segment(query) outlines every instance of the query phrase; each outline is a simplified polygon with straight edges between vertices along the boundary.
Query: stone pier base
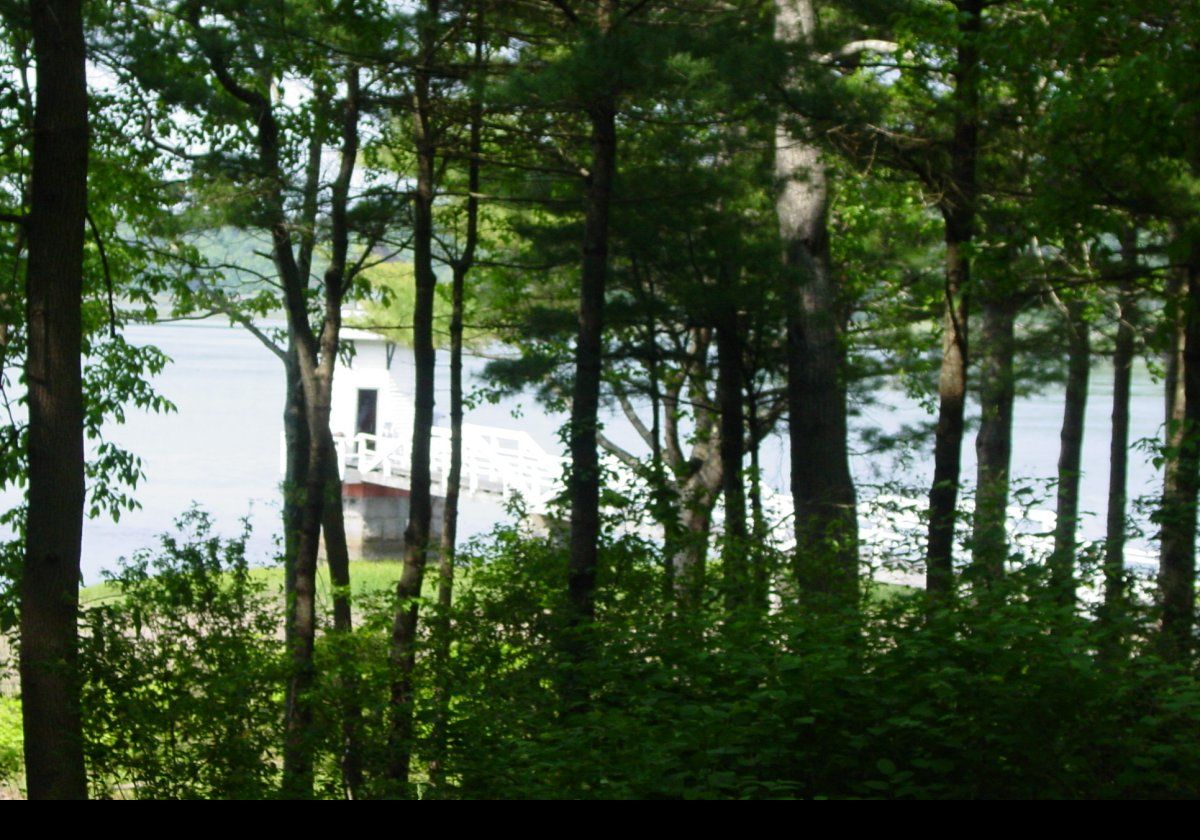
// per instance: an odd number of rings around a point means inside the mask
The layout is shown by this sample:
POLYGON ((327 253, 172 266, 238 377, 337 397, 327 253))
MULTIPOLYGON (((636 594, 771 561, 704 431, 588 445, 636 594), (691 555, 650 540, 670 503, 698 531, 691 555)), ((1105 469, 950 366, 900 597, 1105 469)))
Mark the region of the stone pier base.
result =
MULTIPOLYGON (((351 559, 399 558, 403 555, 405 530, 409 514, 409 490, 370 483, 344 483, 343 488, 343 505, 347 543, 351 559)), ((431 541, 436 545, 440 538, 444 509, 444 498, 435 496, 432 501, 431 541)))

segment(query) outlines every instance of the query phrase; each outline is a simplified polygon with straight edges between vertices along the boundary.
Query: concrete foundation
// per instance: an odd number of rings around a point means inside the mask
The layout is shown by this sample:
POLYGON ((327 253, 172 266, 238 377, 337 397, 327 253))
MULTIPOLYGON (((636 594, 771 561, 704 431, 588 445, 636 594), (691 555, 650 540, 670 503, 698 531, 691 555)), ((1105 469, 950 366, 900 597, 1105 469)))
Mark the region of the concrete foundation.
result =
MULTIPOLYGON (((343 488, 343 506, 347 543, 351 559, 400 558, 404 549, 404 532, 408 521, 410 492, 406 489, 391 487, 370 483, 344 483, 343 488)), ((444 498, 434 495, 431 525, 431 540, 435 545, 440 538, 444 511, 444 498)))

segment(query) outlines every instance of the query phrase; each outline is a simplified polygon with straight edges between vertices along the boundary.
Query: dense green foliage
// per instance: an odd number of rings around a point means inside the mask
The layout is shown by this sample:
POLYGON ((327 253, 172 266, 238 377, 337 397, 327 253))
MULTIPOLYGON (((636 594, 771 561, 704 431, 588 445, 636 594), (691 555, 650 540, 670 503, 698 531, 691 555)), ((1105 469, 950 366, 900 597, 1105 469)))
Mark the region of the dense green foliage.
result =
MULTIPOLYGON (((1149 615, 1125 615, 1125 642, 1102 637, 1091 618, 1066 612, 1045 597, 1044 570, 1032 563, 977 601, 931 612, 912 589, 869 597, 855 615, 812 614, 785 605, 766 616, 672 615, 659 594, 655 548, 633 539, 610 541, 603 550, 604 592, 592 641, 597 654, 580 674, 560 646, 562 547, 502 528, 473 546, 464 562, 467 574, 451 613, 456 638, 446 679, 435 681, 423 647, 418 756, 423 766, 438 759, 441 787, 417 773, 416 786, 425 797, 550 798, 1037 798, 1190 797, 1200 792, 1200 685, 1191 671, 1163 661, 1146 645, 1149 615), (433 685, 453 692, 444 748, 433 740, 433 685), (591 688, 587 708, 570 710, 561 691, 568 675, 591 688)), ((84 653, 91 775, 95 795, 125 797, 270 797, 276 786, 283 650, 278 602, 255 584, 245 565, 242 540, 215 540, 204 515, 193 513, 180 522, 184 533, 139 556, 111 580, 122 596, 87 611, 84 653)), ((350 639, 325 635, 318 656, 324 678, 318 688, 319 791, 336 797, 344 676, 358 676, 369 794, 390 793, 384 777, 389 599, 379 592, 360 601, 368 616, 350 639)))
POLYGON ((269 797, 277 781, 272 759, 277 749, 273 734, 279 725, 280 711, 277 696, 282 664, 275 638, 282 620, 278 605, 250 575, 245 556, 245 535, 226 542, 211 534, 210 518, 194 510, 180 519, 181 536, 164 535, 159 549, 142 551, 109 578, 119 597, 87 610, 82 663, 89 770, 95 795, 160 798, 269 797))
POLYGON ((22 747, 21 716, 19 703, 14 698, 0 697, 0 785, 6 786, 18 782, 22 764, 22 747))
MULTIPOLYGON (((93 71, 75 103, 91 129, 65 138, 40 129, 36 26, 49 0, 0 1, 0 490, 67 485, 28 451, 46 429, 89 493, 82 515, 118 517, 138 505, 139 455, 112 444, 109 429, 132 411, 173 409, 149 384, 169 359, 126 340, 121 328, 165 316, 228 318, 279 358, 287 385, 280 585, 250 571, 246 535, 223 541, 200 511, 110 575, 104 597, 74 608, 79 543, 58 553, 22 533, 29 502, 0 511, 0 632, 23 621, 24 746, 14 704, 0 697, 0 784, 16 776, 24 749, 32 793, 84 796, 84 749, 91 795, 145 798, 985 798, 1194 797, 1200 794, 1200 703, 1195 566, 1200 469, 1200 11, 1175 0, 902 0, 422 0, 168 0, 127 4, 66 0, 93 71), (570 412, 561 494, 466 546, 456 544, 454 492, 439 536, 430 494, 456 484, 431 424, 449 390, 451 464, 462 454, 462 406, 481 394, 534 393, 545 409, 570 412), (79 348, 42 334, 27 263, 37 225, 34 136, 53 135, 87 173, 86 240, 58 284, 82 305, 79 348), (338 476, 371 483, 362 459, 398 429, 411 421, 403 562, 363 574, 351 567, 338 476), (1015 395, 1065 383, 1052 532, 1015 537, 1011 506, 1032 504, 1013 468, 1015 395), (363 401, 353 430, 327 435, 347 353, 342 320, 413 347, 413 411, 363 401), (1090 375, 1097 357, 1113 358, 1106 539, 1080 541, 1082 459, 1090 375), (1145 511, 1130 504, 1130 372, 1139 353, 1165 385, 1163 438, 1150 443, 1163 482, 1145 511), (29 428, 26 394, 39 353, 85 371, 29 428), (896 432, 872 426, 868 412, 885 382, 922 404, 928 417, 896 432), (1153 582, 1128 575, 1126 544, 1147 523, 1159 529, 1159 576, 1153 582), (759 450, 771 434, 789 437, 789 497, 766 485, 759 450), (880 587, 874 567, 926 575, 927 590, 880 587), (483 383, 462 383, 462 348, 494 356, 483 383), (963 453, 975 428, 977 474, 965 473, 963 453), (629 422, 626 438, 601 427, 607 412, 629 422), (337 587, 318 584, 319 545, 337 587), (433 347, 452 353, 448 388, 433 347)), ((43 492, 29 521, 72 535, 80 518, 43 492)))

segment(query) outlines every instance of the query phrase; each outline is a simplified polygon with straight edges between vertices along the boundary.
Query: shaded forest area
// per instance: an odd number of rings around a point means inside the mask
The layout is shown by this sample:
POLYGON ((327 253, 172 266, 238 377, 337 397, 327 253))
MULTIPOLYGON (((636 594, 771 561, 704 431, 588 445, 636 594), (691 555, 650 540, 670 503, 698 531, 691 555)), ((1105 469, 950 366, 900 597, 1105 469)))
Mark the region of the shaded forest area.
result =
MULTIPOLYGON (((1200 793, 1200 727, 1195 570, 1200 406, 1200 7, 1170 0, 593 0, 155 0, 0 0, 0 402, 0 484, 24 489, 24 504, 4 512, 2 624, 17 658, 22 754, 0 748, 0 772, 30 798, 1191 798, 1200 793), (133 411, 173 409, 148 383, 169 361, 157 349, 124 341, 125 325, 216 316, 250 331, 281 364, 286 472, 282 484, 281 594, 251 572, 244 538, 222 539, 201 511, 110 575, 116 597, 80 607, 81 523, 137 506, 139 455, 106 441, 103 429, 133 411), (414 355, 409 503, 401 571, 380 590, 354 586, 330 414, 345 315, 353 308, 403 333, 414 355), (534 388, 545 407, 569 411, 563 492, 543 529, 529 529, 515 497, 512 520, 465 544, 457 533, 465 403, 464 342, 505 348, 486 374, 491 394, 534 388), (887 382, 900 382, 931 414, 906 440, 933 466, 920 506, 922 588, 875 581, 861 521, 849 416, 887 382), (1035 546, 1012 538, 1014 396, 1050 381, 1065 385, 1052 531, 1035 546), (1159 573, 1134 576, 1125 557, 1139 520, 1129 489, 1131 371, 1143 359, 1162 385, 1161 480, 1149 517, 1159 573), (1083 464, 1084 410, 1097 372, 1113 375, 1109 464, 1083 464), (448 388, 451 456, 440 523, 430 474, 435 392, 448 388), (1104 540, 1081 540, 1080 475, 1108 479, 1104 540), (790 498, 764 488, 759 447, 775 432, 788 438, 790 498), (623 448, 602 427, 609 410, 627 418, 643 447, 623 448), (448 383, 437 382, 436 349, 449 351, 448 383), (963 452, 974 440, 977 472, 964 475, 963 452), (612 462, 637 480, 618 488, 612 462)), ((17 729, 16 699, 2 698, 0 736, 17 729)))

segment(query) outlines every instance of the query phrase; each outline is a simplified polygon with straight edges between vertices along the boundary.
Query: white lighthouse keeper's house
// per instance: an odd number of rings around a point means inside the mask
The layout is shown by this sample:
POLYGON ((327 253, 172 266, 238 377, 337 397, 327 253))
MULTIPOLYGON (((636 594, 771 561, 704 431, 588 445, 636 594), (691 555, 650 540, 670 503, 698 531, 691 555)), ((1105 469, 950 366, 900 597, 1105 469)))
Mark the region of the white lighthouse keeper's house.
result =
MULTIPOLYGON (((377 333, 345 327, 340 334, 346 352, 338 360, 334 374, 330 423, 343 490, 343 502, 348 547, 353 557, 397 557, 403 552, 403 533, 408 521, 414 408, 411 392, 414 373, 411 352, 377 333)), ((563 459, 544 450, 526 431, 464 423, 462 430, 462 471, 460 488, 463 500, 484 499, 500 502, 518 493, 527 501, 531 512, 539 512, 549 499, 562 492, 563 459)), ((431 525, 433 535, 440 532, 448 483, 451 450, 449 427, 433 426, 430 442, 430 469, 433 515, 431 525)))
MULTIPOLYGON (((403 533, 407 524, 409 508, 409 479, 413 421, 411 353, 383 336, 362 329, 345 328, 340 332, 345 352, 337 364, 333 382, 330 422, 343 482, 343 505, 348 546, 352 557, 398 557, 403 551, 403 533)), ((434 486, 432 533, 440 531, 444 498, 434 486)))

